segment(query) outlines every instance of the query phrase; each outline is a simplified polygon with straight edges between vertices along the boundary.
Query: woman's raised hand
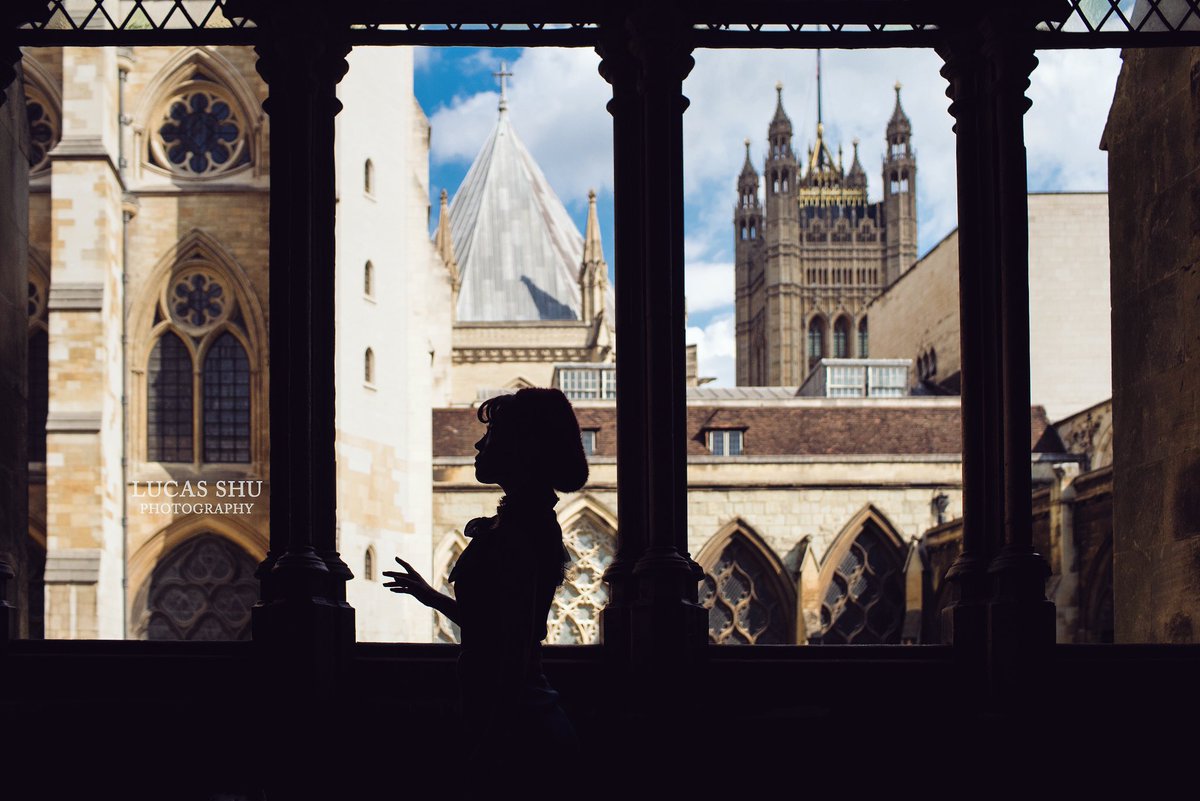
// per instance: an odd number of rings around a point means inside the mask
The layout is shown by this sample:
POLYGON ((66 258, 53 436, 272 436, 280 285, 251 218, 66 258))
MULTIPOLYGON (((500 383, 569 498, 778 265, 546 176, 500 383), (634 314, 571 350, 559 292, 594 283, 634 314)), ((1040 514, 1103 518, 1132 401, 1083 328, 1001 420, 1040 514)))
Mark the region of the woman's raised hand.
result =
POLYGON ((392 580, 383 584, 394 593, 409 594, 428 607, 438 594, 412 566, 397 556, 395 560, 406 572, 392 571, 384 571, 383 575, 388 577, 392 580))

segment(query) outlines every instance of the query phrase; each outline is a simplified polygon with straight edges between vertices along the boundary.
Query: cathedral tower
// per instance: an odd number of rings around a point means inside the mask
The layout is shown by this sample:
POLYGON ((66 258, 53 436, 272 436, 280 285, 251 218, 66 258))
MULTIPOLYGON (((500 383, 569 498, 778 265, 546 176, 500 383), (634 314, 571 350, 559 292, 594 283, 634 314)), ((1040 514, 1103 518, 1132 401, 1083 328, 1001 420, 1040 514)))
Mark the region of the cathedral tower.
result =
POLYGON ((852 164, 845 170, 842 148, 831 151, 822 122, 819 71, 816 135, 801 166, 791 148, 792 125, 782 106, 782 87, 777 85, 777 109, 768 129, 769 148, 762 173, 766 208, 758 206, 758 178, 748 154, 737 182, 738 200, 734 210, 737 342, 737 383, 752 386, 799 386, 821 358, 862 358, 870 356, 866 305, 917 260, 916 157, 911 145, 911 125, 900 105, 898 84, 895 109, 886 129, 888 148, 883 162, 884 200, 868 202, 868 180, 854 139, 852 164))

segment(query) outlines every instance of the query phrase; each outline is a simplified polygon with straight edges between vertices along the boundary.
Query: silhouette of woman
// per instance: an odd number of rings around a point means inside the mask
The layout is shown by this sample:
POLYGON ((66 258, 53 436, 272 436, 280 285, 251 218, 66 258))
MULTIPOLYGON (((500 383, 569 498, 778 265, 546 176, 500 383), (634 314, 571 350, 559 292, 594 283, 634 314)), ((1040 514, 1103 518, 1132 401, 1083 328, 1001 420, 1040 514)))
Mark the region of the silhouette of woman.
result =
POLYGON ((475 474, 479 483, 500 485, 504 492, 495 516, 470 520, 463 531, 471 541, 450 573, 456 598, 435 591, 404 559, 395 558, 403 570, 383 573, 392 579, 384 585, 394 592, 410 595, 458 624, 462 635, 458 671, 463 722, 474 764, 488 764, 504 774, 545 773, 547 766, 561 766, 575 745, 575 734, 541 668, 540 644, 547 634, 547 618, 556 589, 563 581, 568 557, 554 510, 556 491, 577 491, 587 480, 588 468, 574 411, 566 397, 557 389, 525 388, 512 395, 497 396, 480 405, 477 416, 488 428, 476 445, 475 474))

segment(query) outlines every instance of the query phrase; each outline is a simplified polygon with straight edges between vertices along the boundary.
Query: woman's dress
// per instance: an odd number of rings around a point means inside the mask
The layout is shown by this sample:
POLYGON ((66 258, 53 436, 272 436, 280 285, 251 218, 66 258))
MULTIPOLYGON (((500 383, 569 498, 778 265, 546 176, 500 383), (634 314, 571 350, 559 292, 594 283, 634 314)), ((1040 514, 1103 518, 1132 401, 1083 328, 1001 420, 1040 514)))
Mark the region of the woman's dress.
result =
POLYGON ((464 532, 471 540, 450 574, 457 600, 461 635, 461 650, 458 665, 462 712, 469 746, 478 757, 512 770, 537 770, 571 750, 575 743, 574 731, 558 704, 558 693, 551 688, 541 669, 541 641, 545 638, 547 617, 561 577, 565 554, 551 496, 534 503, 503 500, 496 517, 472 519, 464 532))

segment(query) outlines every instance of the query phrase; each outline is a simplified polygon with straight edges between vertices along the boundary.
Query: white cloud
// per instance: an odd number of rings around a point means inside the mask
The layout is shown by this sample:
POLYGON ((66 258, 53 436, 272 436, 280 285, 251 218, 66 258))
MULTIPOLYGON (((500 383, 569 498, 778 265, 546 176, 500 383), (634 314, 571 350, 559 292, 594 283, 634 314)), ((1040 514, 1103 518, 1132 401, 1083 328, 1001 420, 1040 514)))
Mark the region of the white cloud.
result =
MULTIPOLYGON (((611 96, 609 85, 597 74, 598 58, 593 51, 578 49, 527 49, 509 66, 513 75, 507 87, 509 113, 516 132, 538 162, 558 196, 569 206, 579 209, 585 206, 588 188, 612 191, 612 120, 605 107, 611 96)), ((498 90, 454 98, 450 105, 437 108, 432 115, 432 158, 438 162, 451 161, 470 162, 476 155, 497 120, 498 90)), ((479 63, 495 69, 496 64, 485 52, 477 55, 479 63)))
POLYGON ((734 296, 734 273, 733 264, 726 262, 716 263, 700 262, 688 260, 685 269, 685 290, 689 314, 707 312, 730 304, 734 296))
POLYGON ((731 310, 725 314, 716 316, 705 327, 689 327, 686 332, 686 343, 697 345, 698 368, 700 377, 716 377, 715 386, 732 386, 736 384, 735 359, 734 314, 731 310))
MULTIPOLYGON (((775 82, 784 82, 783 104, 793 123, 793 146, 802 160, 814 137, 816 122, 815 56, 813 51, 701 51, 683 89, 691 104, 684 117, 686 234, 685 254, 689 311, 712 312, 733 301, 733 208, 736 178, 744 160, 743 138, 750 137, 752 162, 762 171, 767 129, 776 105, 775 82)), ((884 51, 823 51, 823 119, 827 141, 835 153, 842 143, 847 169, 852 158, 851 142, 856 136, 872 199, 879 199, 885 127, 895 105, 894 81, 903 82, 902 103, 911 120, 919 170, 917 180, 922 250, 934 245, 957 224, 955 143, 940 60, 933 51, 901 49, 884 51)), ((508 94, 513 124, 563 201, 579 212, 588 188, 612 190, 612 119, 604 108, 612 92, 597 72, 598 56, 587 50, 526 49, 512 65, 508 94)), ((1034 104, 1024 120, 1032 191, 1103 189, 1106 185, 1106 158, 1097 148, 1120 63, 1116 51, 1041 52, 1028 94, 1034 104)), ((472 160, 496 120, 497 91, 456 98, 433 113, 433 158, 438 162, 472 160)), ((731 312, 688 334, 699 338, 702 372, 733 384, 733 317, 731 312)), ((494 69, 498 60, 485 51, 477 57, 478 68, 494 69)))
POLYGON ((429 69, 441 60, 442 49, 434 47, 419 46, 413 48, 414 67, 416 71, 421 71, 429 69))
POLYGON ((1107 189, 1107 154, 1098 148, 1121 64, 1119 50, 1069 50, 1065 51, 1045 51, 1038 53, 1039 65, 1033 74, 1027 95, 1033 103, 1025 118, 1025 133, 1030 191, 1103 191, 1107 189))

